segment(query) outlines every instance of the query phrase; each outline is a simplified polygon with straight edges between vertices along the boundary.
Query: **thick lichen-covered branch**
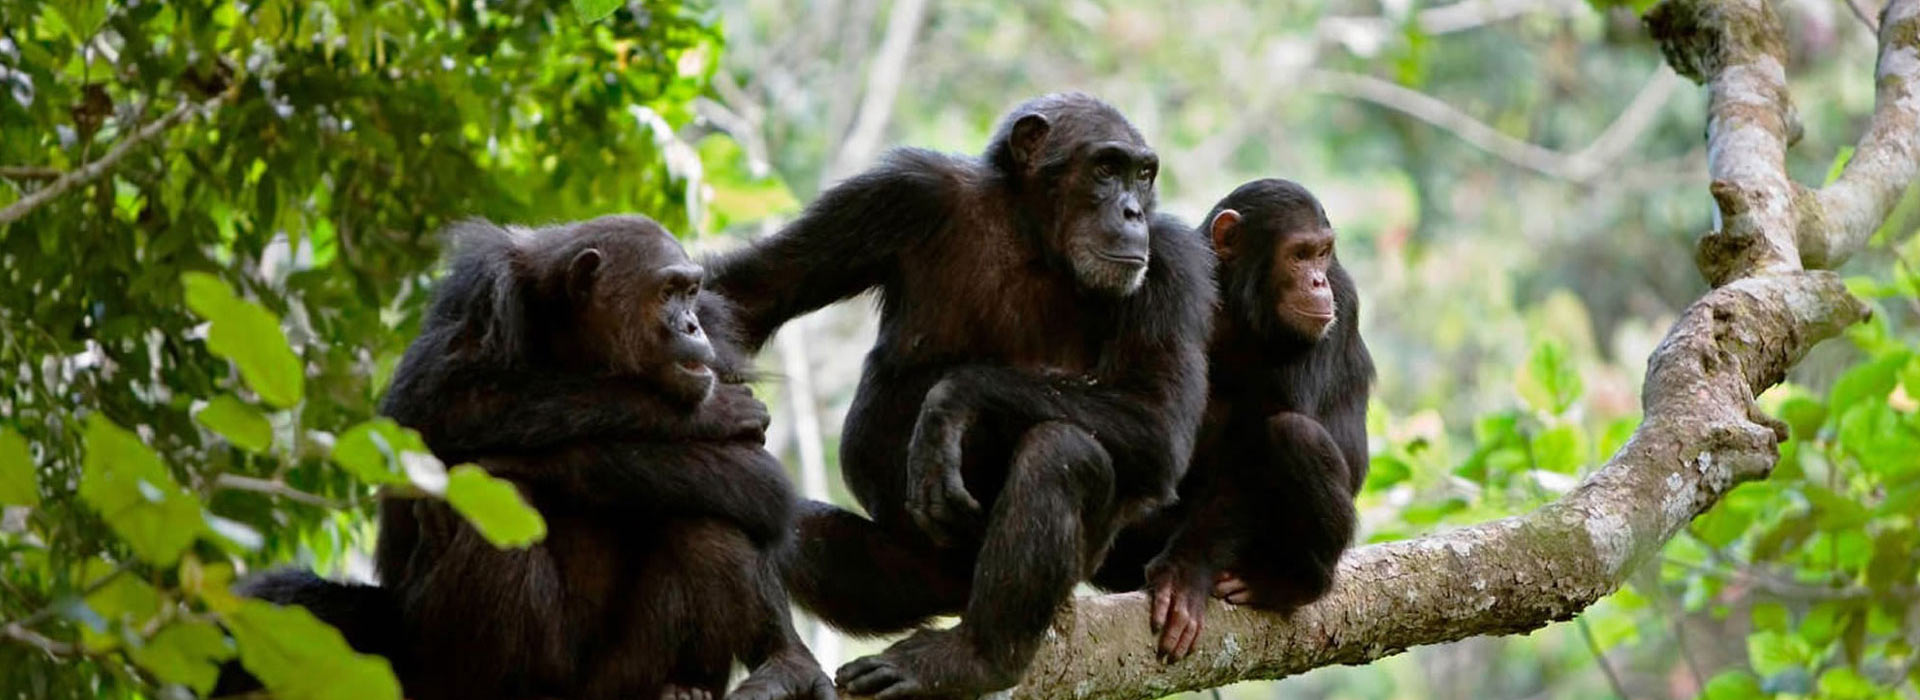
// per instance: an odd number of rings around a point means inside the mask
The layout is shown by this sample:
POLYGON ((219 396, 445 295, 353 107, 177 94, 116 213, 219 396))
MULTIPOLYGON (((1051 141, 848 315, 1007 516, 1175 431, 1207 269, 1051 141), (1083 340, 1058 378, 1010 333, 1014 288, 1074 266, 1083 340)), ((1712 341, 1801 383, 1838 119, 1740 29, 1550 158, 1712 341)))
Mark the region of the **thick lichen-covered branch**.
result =
POLYGON ((1920 0, 1896 0, 1883 12, 1876 112, 1852 162, 1837 183, 1816 193, 1790 181, 1783 159, 1798 130, 1786 88, 1783 32, 1766 0, 1666 0, 1647 15, 1648 25, 1675 70, 1708 85, 1711 192, 1720 206, 1720 224, 1702 238, 1696 261, 1716 288, 1686 310, 1651 357, 1643 395, 1645 419, 1628 444, 1569 495, 1532 513, 1412 540, 1356 548, 1343 560, 1334 592, 1288 619, 1214 603, 1196 653, 1175 665, 1158 661, 1142 595, 1130 594, 1078 599, 1058 618, 1051 637, 1014 695, 1021 698, 1147 698, 1245 680, 1277 678, 1328 665, 1364 663, 1416 646, 1481 635, 1523 632, 1572 617, 1603 596, 1739 481, 1765 476, 1776 462, 1784 427, 1755 410, 1752 397, 1779 382, 1811 347, 1863 318, 1867 311, 1830 272, 1803 269, 1834 266, 1858 250, 1920 168, 1914 82, 1920 69, 1920 0))

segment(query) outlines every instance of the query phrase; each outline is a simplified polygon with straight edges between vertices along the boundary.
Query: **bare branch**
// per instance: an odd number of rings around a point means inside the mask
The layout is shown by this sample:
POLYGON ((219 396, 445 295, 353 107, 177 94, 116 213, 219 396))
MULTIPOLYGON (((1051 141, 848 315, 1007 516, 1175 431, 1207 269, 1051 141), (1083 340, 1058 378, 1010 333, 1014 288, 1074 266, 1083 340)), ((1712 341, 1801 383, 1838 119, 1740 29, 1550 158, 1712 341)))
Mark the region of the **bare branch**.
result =
POLYGON ((301 503, 329 509, 340 509, 346 506, 327 498, 295 489, 281 482, 244 476, 230 473, 221 473, 215 478, 214 486, 219 489, 245 491, 275 496, 301 503))
POLYGON ((74 645, 53 640, 25 627, 15 624, 9 624, 0 629, 0 638, 10 639, 39 649, 50 657, 65 657, 73 655, 76 651, 74 645))
POLYGON ((1877 34, 1879 30, 1878 23, 1874 21, 1861 5, 1859 4, 1859 0, 1845 0, 1845 4, 1856 18, 1860 20, 1869 30, 1877 34))
POLYGON ((1876 108, 1866 131, 1837 181, 1812 194, 1812 203, 1803 207, 1798 235, 1802 261, 1809 268, 1833 269, 1861 249, 1915 179, 1920 163, 1920 1, 1895 0, 1883 11, 1879 33, 1880 49, 1876 74, 1876 108))
MULTIPOLYGON (((1411 19, 1421 34, 1433 36, 1469 30, 1493 24, 1534 12, 1549 12, 1563 14, 1588 11, 1584 3, 1568 0, 1464 0, 1455 3, 1421 10, 1411 19)), ((1401 31, 1398 20, 1387 17, 1324 17, 1315 28, 1319 40, 1338 43, 1356 54, 1373 56, 1388 39, 1401 31)))
POLYGON ((184 99, 171 112, 145 125, 121 139, 102 157, 62 176, 46 186, 27 195, 0 211, 0 224, 9 224, 77 186, 88 183, 107 173, 137 146, 152 139, 196 113, 210 111, 226 98, 222 96, 200 103, 184 99))
POLYGON ((877 151, 903 79, 906 60, 917 38, 926 4, 925 0, 897 0, 890 10, 884 38, 877 54, 873 59, 861 103, 854 122, 822 181, 829 182, 863 167, 877 151))
POLYGON ((1658 68, 1624 111, 1588 146, 1575 153, 1561 152, 1511 137, 1434 97, 1388 81, 1365 75, 1313 69, 1305 72, 1305 87, 1372 103, 1405 113, 1449 132, 1467 142, 1513 164, 1551 177, 1585 183, 1605 172, 1654 122, 1660 109, 1682 82, 1667 66, 1658 68))
POLYGON ((0 179, 23 180, 49 180, 58 178, 61 174, 59 170, 47 167, 29 166, 0 166, 0 179))

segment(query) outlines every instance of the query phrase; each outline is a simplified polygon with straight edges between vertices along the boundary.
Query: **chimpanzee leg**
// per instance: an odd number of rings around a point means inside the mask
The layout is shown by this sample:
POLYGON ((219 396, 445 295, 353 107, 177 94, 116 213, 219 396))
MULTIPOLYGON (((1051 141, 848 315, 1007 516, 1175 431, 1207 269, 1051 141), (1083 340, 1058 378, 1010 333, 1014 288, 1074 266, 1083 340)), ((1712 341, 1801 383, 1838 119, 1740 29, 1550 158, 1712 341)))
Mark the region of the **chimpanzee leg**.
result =
POLYGON ((862 516, 824 503, 803 500, 799 506, 798 536, 787 554, 783 569, 788 590, 797 603, 836 628, 854 634, 875 634, 911 628, 936 615, 957 612, 965 606, 969 589, 970 559, 964 552, 941 552, 916 532, 891 531, 862 516))
POLYGON ((847 691, 884 700, 916 696, 972 696, 1012 686, 1025 670, 1060 605, 1095 562, 1110 537, 1115 485, 1110 455, 1086 430, 1064 422, 1045 422, 1026 432, 1016 449, 1003 490, 991 508, 985 536, 974 571, 972 592, 960 624, 948 630, 921 630, 878 655, 858 659, 839 670, 838 679, 847 691))
POLYGON ((1357 518, 1353 503, 1348 467, 1331 435, 1317 420, 1292 412, 1273 415, 1267 422, 1266 459, 1254 461, 1240 478, 1241 490, 1235 507, 1240 510, 1243 537, 1229 569, 1237 579, 1215 592, 1236 602, 1287 612, 1318 599, 1330 590, 1338 560, 1354 535, 1357 518))

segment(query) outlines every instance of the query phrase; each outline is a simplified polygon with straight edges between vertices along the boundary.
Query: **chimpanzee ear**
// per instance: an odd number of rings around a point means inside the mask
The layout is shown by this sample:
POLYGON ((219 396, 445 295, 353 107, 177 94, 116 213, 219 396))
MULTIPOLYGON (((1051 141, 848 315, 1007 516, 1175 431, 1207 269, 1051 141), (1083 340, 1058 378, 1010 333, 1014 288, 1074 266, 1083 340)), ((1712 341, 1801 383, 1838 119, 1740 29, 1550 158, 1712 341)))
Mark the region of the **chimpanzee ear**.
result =
POLYGON ((577 254, 569 263, 567 274, 567 289, 570 296, 577 300, 590 297, 595 278, 603 257, 601 251, 596 248, 589 248, 577 254))
POLYGON ((1212 242, 1217 255, 1222 260, 1231 259, 1239 241, 1241 214, 1235 210, 1225 208, 1215 216, 1209 225, 1212 242))
POLYGON ((1046 117, 1037 113, 1030 113, 1019 118, 1015 123, 1009 136, 1009 145, 1015 162, 1024 168, 1031 167, 1051 128, 1050 123, 1046 117))

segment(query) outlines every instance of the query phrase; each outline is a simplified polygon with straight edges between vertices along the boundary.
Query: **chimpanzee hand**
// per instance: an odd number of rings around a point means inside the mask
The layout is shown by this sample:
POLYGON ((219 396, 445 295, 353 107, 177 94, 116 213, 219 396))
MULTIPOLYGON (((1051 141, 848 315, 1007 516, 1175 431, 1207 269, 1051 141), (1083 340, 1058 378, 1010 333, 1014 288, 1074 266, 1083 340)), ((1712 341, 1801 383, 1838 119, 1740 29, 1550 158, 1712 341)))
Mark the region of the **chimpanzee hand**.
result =
POLYGON ((1147 566, 1147 588, 1150 599, 1150 621, 1152 628, 1160 633, 1157 652, 1165 661, 1178 661, 1192 652, 1202 628, 1205 609, 1214 577, 1209 568, 1196 563, 1174 561, 1163 555, 1147 566))
POLYGON ((755 398, 750 387, 745 384, 723 384, 715 385, 712 394, 695 414, 696 437, 727 441, 739 440, 763 443, 771 418, 765 405, 755 398))
POLYGON ((945 546, 953 543, 965 533, 977 528, 981 517, 981 506, 966 489, 962 471, 962 440, 975 419, 971 407, 962 406, 952 379, 944 379, 933 387, 926 395, 908 446, 907 473, 908 494, 905 508, 918 527, 940 545, 945 546))

